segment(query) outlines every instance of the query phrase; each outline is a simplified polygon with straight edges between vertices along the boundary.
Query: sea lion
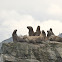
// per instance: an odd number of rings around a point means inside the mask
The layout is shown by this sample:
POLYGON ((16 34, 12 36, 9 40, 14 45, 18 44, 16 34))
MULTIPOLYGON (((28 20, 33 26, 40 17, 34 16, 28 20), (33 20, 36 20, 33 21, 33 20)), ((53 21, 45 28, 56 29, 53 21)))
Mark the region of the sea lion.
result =
POLYGON ((42 30, 42 34, 44 42, 46 39, 46 34, 44 30, 42 30))
POLYGON ((41 32, 40 30, 40 26, 37 26, 36 33, 35 31, 35 36, 40 36, 41 32))
POLYGON ((29 30, 28 34, 29 32, 29 36, 34 36, 34 32, 32 27, 31 26, 27 26, 27 27, 29 30))
POLYGON ((24 39, 29 43, 41 43, 43 39, 43 37, 41 36, 25 36, 24 39))
POLYGON ((17 29, 15 29, 12 34, 13 42, 17 42, 17 33, 16 35, 17 29))
POLYGON ((17 35, 17 29, 15 29, 12 34, 13 42, 16 42, 14 43, 19 42, 26 42, 25 38, 24 40, 23 37, 17 35))
POLYGON ((47 35, 48 39, 51 35, 55 35, 52 30, 52 28, 49 28, 51 29, 47 31, 47 35))
POLYGON ((62 38, 54 35, 51 35, 49 38, 50 41, 55 41, 62 42, 62 38))
POLYGON ((50 34, 53 35, 54 35, 53 30, 52 32, 52 28, 50 28, 50 34))

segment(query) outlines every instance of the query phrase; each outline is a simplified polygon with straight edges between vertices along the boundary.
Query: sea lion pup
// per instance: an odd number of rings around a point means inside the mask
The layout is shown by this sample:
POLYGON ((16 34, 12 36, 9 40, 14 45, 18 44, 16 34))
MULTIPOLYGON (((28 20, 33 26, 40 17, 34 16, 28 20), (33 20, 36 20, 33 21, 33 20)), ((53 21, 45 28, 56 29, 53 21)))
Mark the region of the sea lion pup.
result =
POLYGON ((29 30, 28 34, 29 32, 29 36, 34 36, 34 32, 32 27, 31 26, 27 26, 27 27, 29 30))
POLYGON ((41 32, 40 30, 40 26, 37 26, 36 33, 35 31, 35 36, 40 36, 41 32))
POLYGON ((62 42, 62 38, 54 35, 51 35, 49 38, 50 41, 55 41, 62 42))
POLYGON ((25 38, 24 40, 23 37, 18 36, 17 33, 17 29, 15 29, 12 34, 13 42, 25 42, 25 38))

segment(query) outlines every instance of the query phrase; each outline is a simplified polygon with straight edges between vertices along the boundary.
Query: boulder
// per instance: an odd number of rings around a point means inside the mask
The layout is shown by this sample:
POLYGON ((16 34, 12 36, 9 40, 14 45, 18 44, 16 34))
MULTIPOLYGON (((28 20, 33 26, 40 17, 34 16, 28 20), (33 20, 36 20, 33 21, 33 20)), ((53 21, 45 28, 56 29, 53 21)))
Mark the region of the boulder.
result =
POLYGON ((52 41, 54 42, 50 41, 45 41, 47 42, 42 41, 42 43, 38 44, 40 43, 36 43, 36 44, 24 42, 25 43, 20 42, 14 43, 15 42, 11 43, 3 43, 2 47, 3 55, 3 61, 6 62, 62 62, 62 43, 60 42, 52 41))

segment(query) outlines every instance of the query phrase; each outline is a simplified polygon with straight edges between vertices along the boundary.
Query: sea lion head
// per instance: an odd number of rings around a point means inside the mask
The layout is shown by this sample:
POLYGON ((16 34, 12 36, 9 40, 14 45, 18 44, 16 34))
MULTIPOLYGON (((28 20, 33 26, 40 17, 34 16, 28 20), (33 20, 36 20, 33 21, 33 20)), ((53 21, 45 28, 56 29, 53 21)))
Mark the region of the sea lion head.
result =
POLYGON ((16 34, 17 30, 16 28, 13 32, 13 34, 16 34))
POLYGON ((51 33, 52 32, 52 28, 50 28, 51 33))
POLYGON ((33 28, 31 26, 27 26, 28 29, 32 31, 33 31, 33 28))
POLYGON ((37 30, 35 31, 40 31, 40 26, 37 26, 37 30))

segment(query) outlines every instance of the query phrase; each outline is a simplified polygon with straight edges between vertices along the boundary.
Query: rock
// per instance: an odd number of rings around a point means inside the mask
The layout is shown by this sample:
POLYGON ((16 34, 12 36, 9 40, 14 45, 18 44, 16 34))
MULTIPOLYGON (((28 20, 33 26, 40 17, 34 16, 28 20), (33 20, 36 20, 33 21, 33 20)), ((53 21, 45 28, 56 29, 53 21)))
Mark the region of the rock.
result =
POLYGON ((42 43, 38 44, 40 43, 34 43, 36 44, 31 43, 23 42, 25 43, 20 42, 14 43, 3 43, 2 48, 3 54, 3 58, 4 62, 6 61, 7 62, 62 62, 62 43, 60 42, 52 41, 54 42, 50 41, 42 41, 42 43))
POLYGON ((62 38, 62 34, 61 32, 58 36, 62 38))
POLYGON ((11 62, 9 61, 14 62, 15 61, 15 57, 11 55, 5 54, 3 56, 2 54, 3 60, 3 62, 11 62))

